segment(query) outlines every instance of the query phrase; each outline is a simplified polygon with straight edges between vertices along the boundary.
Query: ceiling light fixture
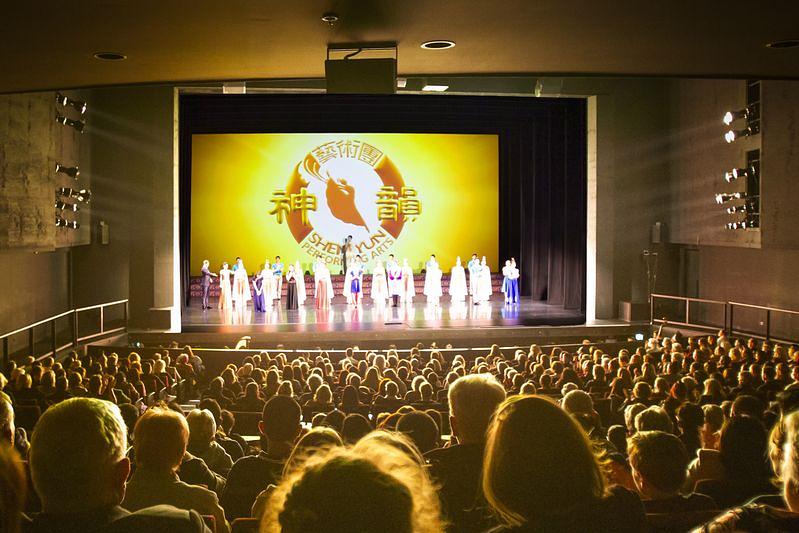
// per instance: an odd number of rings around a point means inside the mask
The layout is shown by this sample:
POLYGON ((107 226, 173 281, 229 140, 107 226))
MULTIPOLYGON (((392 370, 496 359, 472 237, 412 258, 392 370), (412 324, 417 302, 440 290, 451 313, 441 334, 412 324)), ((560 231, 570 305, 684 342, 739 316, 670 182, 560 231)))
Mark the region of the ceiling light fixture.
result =
POLYGON ((56 162, 55 171, 57 173, 62 173, 77 180, 80 173, 79 166, 70 167, 64 166, 56 162))
POLYGON ((754 168, 749 169, 737 168, 732 169, 732 170, 725 172, 724 178, 726 182, 731 182, 735 181, 740 178, 746 178, 756 173, 754 168))
POLYGON ((63 125, 71 127, 82 134, 86 123, 84 121, 71 119, 62 115, 57 112, 55 121, 63 125))
POLYGON ((127 59, 127 56, 124 54, 116 52, 97 52, 93 54, 93 58, 103 61, 121 61, 127 59))
POLYGON ((795 48, 799 47, 799 39, 787 39, 783 40, 779 40, 771 42, 766 44, 766 47, 773 49, 784 49, 795 48))
POLYGON ((322 22, 327 23, 332 28, 339 20, 339 15, 333 12, 328 12, 323 14, 321 18, 322 22))
POLYGON ((65 202, 59 199, 55 203, 55 208, 60 211, 70 211, 75 212, 79 211, 79 207, 77 204, 65 202))
POLYGON ((456 43, 451 40, 432 40, 421 43, 420 48, 428 50, 440 50, 449 49, 454 47, 456 43))
POLYGON ((427 84, 422 87, 422 91, 431 92, 443 92, 447 91, 449 87, 448 85, 443 85, 427 84))

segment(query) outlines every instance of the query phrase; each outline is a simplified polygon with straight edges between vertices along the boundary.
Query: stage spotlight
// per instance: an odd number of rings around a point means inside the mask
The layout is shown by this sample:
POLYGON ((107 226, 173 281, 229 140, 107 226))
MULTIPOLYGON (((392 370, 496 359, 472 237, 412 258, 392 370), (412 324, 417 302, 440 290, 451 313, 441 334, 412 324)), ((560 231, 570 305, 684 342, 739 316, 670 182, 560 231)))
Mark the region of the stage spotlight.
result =
POLYGON ((76 204, 65 202, 59 199, 55 203, 55 208, 60 211, 70 211, 75 212, 79 211, 79 206, 76 204))
POLYGON ((56 194, 60 197, 68 198, 72 198, 77 200, 81 202, 89 203, 91 199, 91 191, 83 189, 79 190, 71 188, 63 187, 56 190, 56 194))
POLYGON ((719 193, 715 195, 715 200, 717 204, 722 204, 726 202, 736 200, 743 199, 747 196, 745 192, 736 192, 734 193, 719 193))
POLYGON ((80 114, 84 114, 88 107, 86 102, 81 101, 72 99, 64 95, 57 91, 56 96, 56 101, 59 105, 63 107, 70 106, 77 110, 80 114))
POLYGON ((754 168, 747 169, 739 168, 735 168, 726 172, 724 177, 725 181, 730 182, 736 181, 740 178, 747 178, 751 175, 754 175, 754 168))
POLYGON ((726 112, 723 118, 723 123, 726 125, 731 125, 734 121, 738 120, 743 119, 749 120, 753 115, 753 110, 748 107, 741 110, 735 111, 730 111, 726 112))
POLYGON ((72 220, 74 221, 67 220, 61 217, 57 216, 56 215, 55 222, 56 227, 63 227, 72 229, 77 230, 80 226, 79 222, 72 220))
POLYGON ((56 163, 55 172, 58 173, 62 173, 77 180, 80 173, 79 166, 70 167, 64 166, 59 163, 56 163))
POLYGON ((731 222, 726 224, 726 228, 732 230, 759 228, 759 218, 756 216, 750 216, 743 220, 735 222, 731 222))
POLYGON ((448 85, 443 85, 427 84, 422 87, 422 91, 429 92, 443 92, 447 91, 449 87, 448 85))
POLYGON ((83 133, 85 122, 81 120, 74 120, 57 113, 56 116, 56 122, 66 126, 70 126, 71 127, 80 133, 83 133))
POLYGON ((753 131, 749 126, 745 128, 740 130, 736 130, 732 129, 725 133, 724 137, 727 143, 731 143, 738 139, 738 138, 745 137, 752 135, 753 131))
POLYGON ((737 206, 732 206, 727 208, 726 211, 728 214, 745 213, 748 211, 748 207, 745 205, 739 205, 737 206))

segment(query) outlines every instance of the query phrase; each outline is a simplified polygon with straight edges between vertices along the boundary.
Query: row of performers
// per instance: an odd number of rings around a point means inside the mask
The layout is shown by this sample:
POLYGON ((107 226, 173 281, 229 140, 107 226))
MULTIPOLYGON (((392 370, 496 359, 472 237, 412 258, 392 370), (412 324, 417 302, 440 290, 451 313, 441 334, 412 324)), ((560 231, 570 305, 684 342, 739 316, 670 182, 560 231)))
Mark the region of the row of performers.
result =
MULTIPOLYGON (((209 309, 208 297, 210 285, 214 277, 220 277, 220 297, 218 305, 220 309, 242 308, 252 299, 256 311, 265 311, 281 299, 283 278, 269 261, 264 262, 266 266, 252 276, 252 293, 250 287, 250 279, 241 259, 237 258, 232 270, 224 262, 218 275, 209 271, 209 261, 204 261, 202 269, 203 309, 209 309)), ((405 258, 401 266, 391 254, 385 266, 380 261, 376 262, 371 275, 371 299, 377 303, 385 303, 390 299, 395 307, 401 303, 411 303, 416 293, 413 270, 405 258)), ((459 256, 452 268, 448 292, 453 302, 463 302, 469 295, 475 305, 488 302, 493 292, 491 272, 484 256, 481 261, 475 253, 465 269, 459 256), (467 283, 466 269, 469 273, 467 283)), ((347 304, 360 305, 363 298, 363 278, 366 273, 362 259, 359 254, 348 264, 342 294, 347 298, 347 304)), ((304 277, 298 260, 285 273, 287 309, 296 309, 305 302, 307 295, 304 277)), ((314 295, 317 308, 328 308, 334 295, 330 271, 321 259, 314 264, 314 295)), ((425 264, 425 279, 423 292, 428 302, 437 306, 443 294, 441 279, 443 274, 434 254, 425 264)), ((519 302, 519 272, 514 258, 507 261, 502 270, 503 276, 502 290, 507 304, 519 302)))

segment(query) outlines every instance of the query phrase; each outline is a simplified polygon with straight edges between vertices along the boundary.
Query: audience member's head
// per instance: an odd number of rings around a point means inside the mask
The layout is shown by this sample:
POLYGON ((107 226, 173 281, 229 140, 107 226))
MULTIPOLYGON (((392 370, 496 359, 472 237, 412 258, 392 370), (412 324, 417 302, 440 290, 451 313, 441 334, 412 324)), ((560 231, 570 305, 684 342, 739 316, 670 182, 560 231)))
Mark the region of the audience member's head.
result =
POLYGON ((4 393, 0 390, 0 445, 5 444, 13 446, 15 435, 15 417, 11 399, 4 393))
POLYGON ((733 480, 761 480, 769 478, 772 473, 768 458, 768 436, 763 425, 758 419, 748 416, 737 416, 730 419, 722 430, 719 443, 720 458, 727 477, 733 480))
POLYGON ((795 513, 799 513, 799 411, 795 411, 787 416, 784 421, 785 431, 786 432, 783 456, 780 472, 778 474, 783 484, 783 498, 788 508, 795 513))
POLYGON ((762 420, 764 412, 766 407, 760 399, 754 396, 743 394, 735 398, 732 403, 730 417, 741 416, 749 416, 757 419, 762 420))
POLYGON ((370 422, 366 417, 358 413, 354 413, 346 416, 343 423, 341 435, 345 443, 349 444, 353 444, 357 442, 363 437, 369 433, 372 429, 370 422))
POLYGON ((637 432, 646 431, 661 431, 669 433, 673 433, 673 423, 670 416, 663 408, 656 406, 652 406, 640 412, 635 418, 635 428, 637 432))
POLYGON ((461 444, 480 443, 484 441, 489 423, 497 407, 505 398, 505 391, 501 384, 491 374, 473 374, 458 378, 449 386, 448 395, 451 428, 453 433, 461 444))
POLYGON ((293 398, 286 396, 274 396, 267 401, 262 412, 262 418, 259 424, 260 431, 266 438, 270 448, 292 446, 301 429, 300 423, 302 412, 300 406, 293 398))
POLYGON ((189 436, 189 426, 186 419, 182 415, 168 409, 156 408, 150 408, 139 418, 134 430, 134 448, 137 467, 162 472, 174 472, 180 465, 186 452, 189 436))
POLYGON ((306 461, 310 455, 335 447, 343 446, 343 442, 339 434, 331 428, 327 427, 318 427, 312 429, 299 438, 285 464, 283 471, 284 475, 288 475, 296 468, 306 461))
POLYGON ((189 447, 193 452, 201 453, 208 448, 215 439, 216 431, 216 422, 212 413, 206 409, 195 409, 188 413, 186 420, 188 424, 189 432, 189 447))
POLYGON ((633 479, 638 490, 646 499, 665 499, 674 497, 678 495, 687 476, 687 469, 689 458, 684 445, 675 435, 661 431, 641 431, 629 438, 628 444, 629 462, 632 469, 633 479))
POLYGON ((332 533, 358 532, 367 533, 430 533, 442 531, 438 500, 431 483, 423 469, 397 449, 377 441, 362 442, 352 449, 338 447, 311 456, 283 480, 271 496, 262 524, 262 532, 309 532, 324 531, 332 533))
POLYGON ((43 510, 48 513, 79 513, 119 504, 124 497, 126 480, 130 471, 130 463, 126 456, 127 446, 127 431, 119 410, 114 404, 101 400, 86 398, 72 398, 59 403, 49 408, 38 421, 32 436, 30 455, 31 475, 34 487, 41 500, 43 510))
POLYGON ((500 405, 489 430, 486 448, 483 476, 484 493, 489 503, 504 523, 516 525, 535 520, 537 516, 592 504, 604 494, 604 480, 588 438, 575 420, 553 402, 543 397, 517 397, 510 398, 500 405))
POLYGON ((22 462, 13 447, 5 442, 0 442, 0 531, 10 533, 19 533, 22 515, 25 508, 25 497, 27 493, 27 480, 22 462))
POLYGON ((440 439, 438 427, 432 417, 426 413, 421 411, 412 411, 402 415, 399 419, 397 425, 397 431, 406 435, 412 439, 423 455, 424 454, 438 447, 440 439))

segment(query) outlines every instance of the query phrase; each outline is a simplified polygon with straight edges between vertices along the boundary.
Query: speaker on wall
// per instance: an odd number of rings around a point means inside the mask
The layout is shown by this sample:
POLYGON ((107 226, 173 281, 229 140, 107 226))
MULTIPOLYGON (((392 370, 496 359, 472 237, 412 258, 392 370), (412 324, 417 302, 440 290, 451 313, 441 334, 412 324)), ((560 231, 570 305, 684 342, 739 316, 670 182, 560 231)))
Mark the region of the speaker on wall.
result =
POLYGON ((110 230, 109 226, 107 222, 101 219, 98 224, 98 239, 101 245, 108 245, 110 242, 110 230))
POLYGON ((664 225, 659 221, 654 223, 651 227, 651 233, 650 240, 652 244, 661 244, 664 239, 663 231, 664 233, 664 225))

